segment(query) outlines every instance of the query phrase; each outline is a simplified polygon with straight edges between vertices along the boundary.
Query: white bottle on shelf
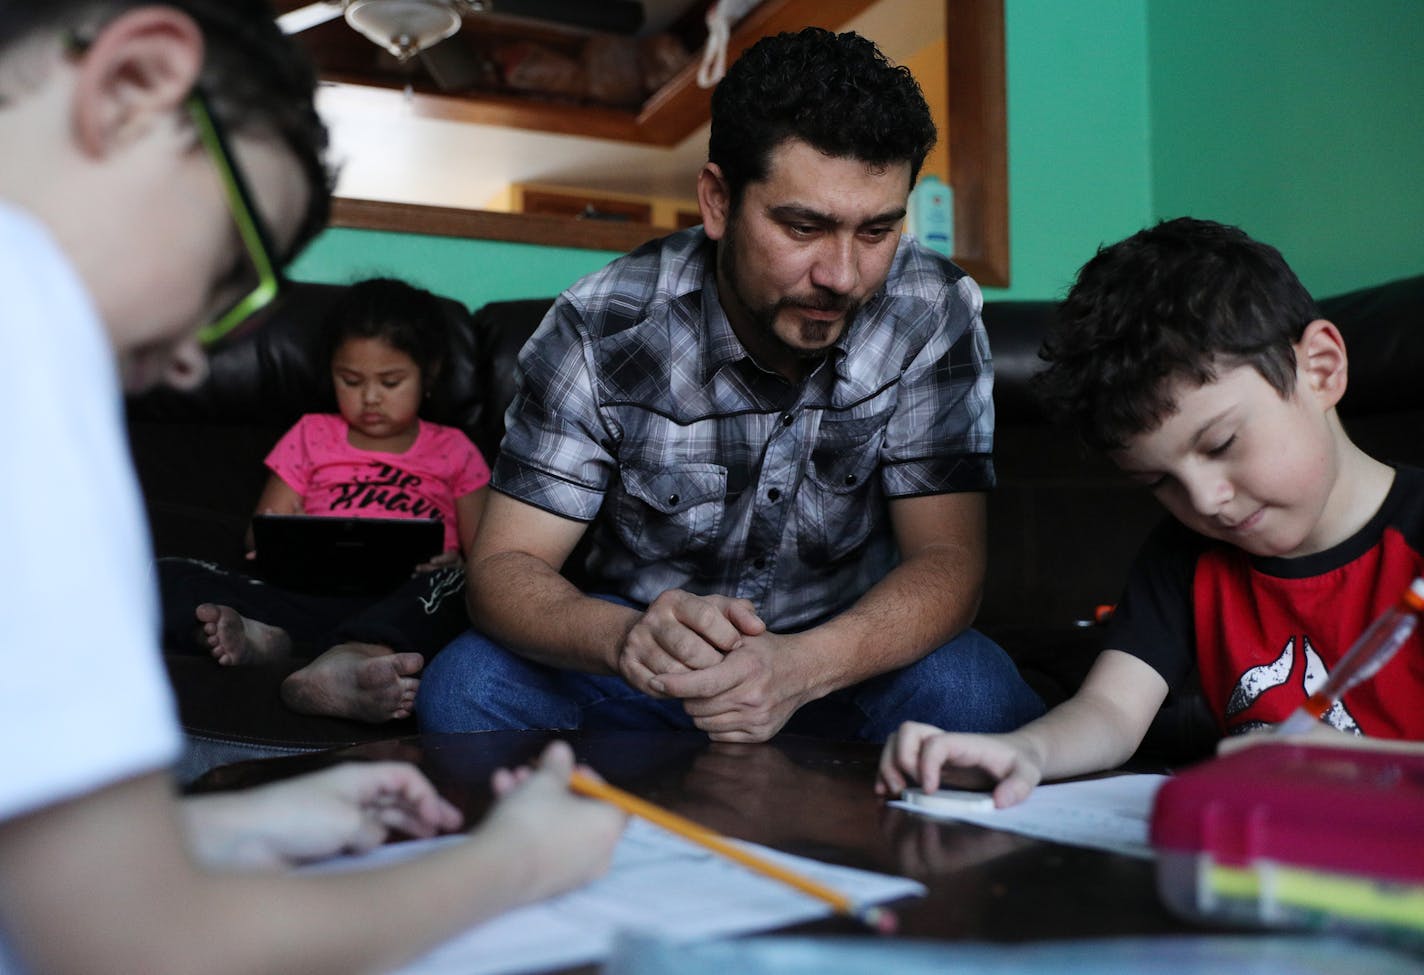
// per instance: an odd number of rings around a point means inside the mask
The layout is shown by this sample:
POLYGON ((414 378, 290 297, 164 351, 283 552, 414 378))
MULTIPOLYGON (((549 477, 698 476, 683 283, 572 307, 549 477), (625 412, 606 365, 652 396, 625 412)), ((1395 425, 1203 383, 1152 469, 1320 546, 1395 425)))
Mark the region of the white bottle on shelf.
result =
POLYGON ((952 190, 936 175, 927 173, 921 175, 917 184, 910 196, 907 230, 923 245, 947 257, 953 254, 953 219, 952 190))

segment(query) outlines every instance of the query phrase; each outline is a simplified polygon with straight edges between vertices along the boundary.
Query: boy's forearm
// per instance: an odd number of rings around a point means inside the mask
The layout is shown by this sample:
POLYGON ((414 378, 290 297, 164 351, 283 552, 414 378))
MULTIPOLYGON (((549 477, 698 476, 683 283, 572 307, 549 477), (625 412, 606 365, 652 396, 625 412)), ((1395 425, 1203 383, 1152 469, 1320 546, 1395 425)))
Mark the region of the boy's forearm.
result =
MULTIPOLYGON (((538 898, 543 877, 536 877, 527 860, 529 851, 513 847, 502 838, 478 832, 436 853, 377 871, 298 877, 251 878, 261 890, 242 891, 227 878, 215 893, 234 902, 229 907, 236 912, 240 901, 265 904, 259 924, 266 922, 274 954, 269 967, 258 964, 249 970, 282 970, 312 972, 389 971, 468 927, 538 898)), ((233 917, 233 912, 209 911, 209 918, 233 917)))
POLYGON ((1133 755, 1166 695, 1167 685, 1155 671, 1134 656, 1110 649, 1101 653, 1078 692, 1043 716, 1013 734, 1037 761, 1044 779, 1059 778, 1116 768, 1133 755))
POLYGON ((216 869, 264 866, 279 866, 274 862, 260 863, 261 858, 254 849, 258 844, 243 812, 242 805, 230 792, 188 797, 180 802, 179 809, 187 850, 197 863, 207 868, 216 869))
POLYGON ((61 972, 136 971, 155 973, 286 971, 343 973, 391 970, 442 939, 509 908, 538 898, 548 884, 528 846, 485 829, 435 854, 376 871, 297 876, 286 873, 238 875, 198 869, 184 851, 167 777, 157 772, 0 826, 0 903, 14 935, 13 945, 40 970, 61 972), (111 838, 121 827, 127 842, 115 845, 111 838))
POLYGON ((1071 697, 1040 718, 1018 730, 1013 736, 1035 761, 1045 781, 1117 768, 1132 755, 1140 741, 1093 705, 1071 697))

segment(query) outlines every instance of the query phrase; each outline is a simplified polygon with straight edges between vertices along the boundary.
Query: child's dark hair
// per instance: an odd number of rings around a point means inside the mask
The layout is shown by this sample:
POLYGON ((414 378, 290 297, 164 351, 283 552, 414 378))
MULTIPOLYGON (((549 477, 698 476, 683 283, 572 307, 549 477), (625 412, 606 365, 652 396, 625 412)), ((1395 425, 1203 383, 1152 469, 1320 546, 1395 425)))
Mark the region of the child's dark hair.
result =
POLYGON ((204 61, 198 82, 217 121, 231 133, 273 133, 287 146, 302 166, 310 192, 306 210, 293 245, 282 258, 291 259, 327 222, 333 176, 325 161, 327 131, 314 106, 316 74, 307 56, 277 27, 271 7, 265 0, 44 0, 0 0, 0 59, 14 47, 42 37, 68 38, 81 46, 93 41, 107 23, 132 9, 154 3, 187 13, 202 31, 205 48, 204 61))
POLYGON ((851 32, 837 34, 816 27, 762 38, 737 58, 713 92, 708 160, 719 167, 727 183, 734 211, 747 184, 765 179, 771 152, 788 139, 796 138, 829 155, 878 164, 910 162, 911 186, 936 138, 935 126, 919 85, 908 70, 891 64, 870 40, 851 32))
POLYGON ((1038 354, 1051 365, 1036 378, 1037 391, 1047 414, 1070 421, 1089 444, 1101 450, 1121 449, 1131 437, 1155 428, 1176 409, 1169 388, 1178 379, 1200 384, 1214 380, 1218 368, 1251 365, 1284 397, 1293 392, 1296 366, 1294 347, 1309 323, 1321 316, 1314 301, 1276 249, 1257 241, 1236 227, 1185 217, 1159 223, 1111 246, 1103 247, 1083 267, 1059 311, 1058 320, 1038 354))
POLYGON ((439 297, 428 291, 393 278, 371 278, 350 285, 330 307, 324 321, 325 361, 330 362, 341 343, 354 338, 377 338, 409 356, 420 369, 423 393, 433 395, 442 378, 450 347, 445 314, 439 297))

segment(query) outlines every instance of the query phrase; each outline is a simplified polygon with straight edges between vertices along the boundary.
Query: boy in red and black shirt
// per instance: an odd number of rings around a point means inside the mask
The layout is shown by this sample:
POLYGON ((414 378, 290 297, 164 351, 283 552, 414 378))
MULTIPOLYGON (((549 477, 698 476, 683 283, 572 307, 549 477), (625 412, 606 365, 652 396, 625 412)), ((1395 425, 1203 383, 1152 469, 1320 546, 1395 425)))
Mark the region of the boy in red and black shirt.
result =
MULTIPOLYGON (((980 768, 997 780, 996 804, 1020 802, 1038 782, 1117 766, 1134 752, 1167 694, 1199 672, 1202 692, 1224 735, 1281 722, 1317 688, 1371 620, 1393 604, 1424 565, 1424 471, 1382 464, 1359 449, 1345 432, 1335 409, 1347 387, 1347 354, 1339 331, 1320 311, 1278 252, 1230 226, 1184 218, 1163 223, 1100 251, 1082 270, 1041 353, 1050 364, 1039 379, 1047 408, 1072 420, 1085 439, 1156 496, 1173 518, 1153 533, 1138 556, 1100 654, 1078 693, 1042 718, 1005 735, 956 735, 918 724, 905 724, 885 746, 878 791, 895 794, 911 779, 933 790, 945 765, 980 768)), ((1424 740, 1424 648, 1417 633, 1375 679, 1354 689, 1325 718, 1343 733, 1424 740)))

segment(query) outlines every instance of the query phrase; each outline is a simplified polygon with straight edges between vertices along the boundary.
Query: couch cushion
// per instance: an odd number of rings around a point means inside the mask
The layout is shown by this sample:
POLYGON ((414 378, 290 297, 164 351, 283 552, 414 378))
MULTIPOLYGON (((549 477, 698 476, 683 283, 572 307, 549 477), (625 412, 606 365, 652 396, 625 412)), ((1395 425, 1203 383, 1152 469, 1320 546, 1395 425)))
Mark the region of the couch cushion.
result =
POLYGON ((248 667, 221 667, 206 655, 166 654, 165 662, 178 705, 180 722, 189 738, 205 742, 221 742, 245 746, 253 754, 313 750, 416 733, 414 717, 377 724, 300 714, 289 709, 279 697, 282 679, 303 664, 300 660, 248 667))

